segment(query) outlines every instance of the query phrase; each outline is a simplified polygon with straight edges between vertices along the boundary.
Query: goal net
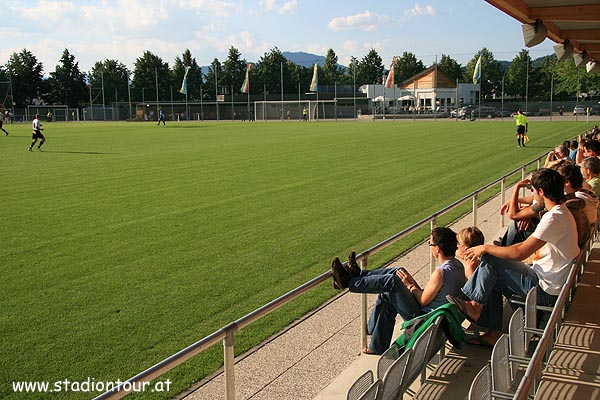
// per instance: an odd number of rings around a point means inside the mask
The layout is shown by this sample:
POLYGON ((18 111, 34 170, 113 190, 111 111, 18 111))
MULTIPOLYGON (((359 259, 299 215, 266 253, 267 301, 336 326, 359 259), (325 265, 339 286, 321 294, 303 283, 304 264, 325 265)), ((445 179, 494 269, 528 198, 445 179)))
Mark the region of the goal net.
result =
POLYGON ((27 105, 27 115, 24 117, 28 120, 31 120, 37 114, 47 121, 53 121, 68 122, 79 121, 79 110, 76 108, 70 108, 65 105, 27 105))
POLYGON ((254 104, 254 114, 256 120, 305 120, 310 121, 329 118, 335 118, 336 108, 336 104, 335 100, 301 100, 297 101, 256 101, 254 104))

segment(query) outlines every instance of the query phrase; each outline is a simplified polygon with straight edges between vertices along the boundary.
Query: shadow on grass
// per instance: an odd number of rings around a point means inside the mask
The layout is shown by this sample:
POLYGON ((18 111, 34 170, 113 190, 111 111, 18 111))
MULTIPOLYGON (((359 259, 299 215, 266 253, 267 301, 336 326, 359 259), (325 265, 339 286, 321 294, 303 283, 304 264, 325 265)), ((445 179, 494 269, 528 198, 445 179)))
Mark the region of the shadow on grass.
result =
POLYGON ((42 152, 45 153, 50 153, 71 154, 79 154, 98 155, 119 154, 121 153, 105 153, 101 152, 81 151, 63 151, 47 150, 43 149, 42 152))
POLYGON ((208 126, 202 125, 166 125, 165 128, 170 129, 191 129, 204 128, 208 128, 208 126))

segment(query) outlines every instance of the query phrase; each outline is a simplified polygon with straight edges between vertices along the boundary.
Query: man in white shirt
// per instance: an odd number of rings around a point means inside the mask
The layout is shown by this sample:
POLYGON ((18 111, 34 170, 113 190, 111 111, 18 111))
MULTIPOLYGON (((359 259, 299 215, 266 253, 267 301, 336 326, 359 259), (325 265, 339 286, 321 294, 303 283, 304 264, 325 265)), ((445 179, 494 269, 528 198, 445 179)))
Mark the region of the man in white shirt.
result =
POLYGON ((3 123, 5 118, 4 114, 0 111, 0 130, 4 131, 6 136, 10 135, 8 134, 10 133, 3 128, 3 123))
POLYGON ((38 150, 42 152, 41 147, 45 142, 45 138, 43 134, 40 132, 43 130, 42 125, 40 119, 40 115, 36 113, 35 118, 32 122, 32 142, 29 148, 30 152, 39 138, 40 142, 38 146, 38 150))
MULTIPOLYGON (((537 300, 540 305, 553 305, 568 277, 570 263, 579 253, 576 224, 572 214, 562 202, 564 198, 564 182, 562 177, 557 171, 544 168, 532 172, 531 183, 534 198, 537 203, 544 204, 548 210, 542 217, 534 232, 524 242, 505 247, 486 244, 470 248, 465 251, 466 258, 480 259, 480 264, 471 277, 461 290, 470 300, 465 301, 451 296, 447 297, 450 302, 456 305, 459 312, 468 320, 475 323, 479 320, 486 304, 493 292, 499 292, 508 298, 515 294, 524 298, 531 288, 537 287, 537 300), (529 257, 533 261, 533 265, 526 264, 521 261, 529 257)), ((480 337, 479 344, 493 345, 501 335, 501 331, 491 328, 488 333, 480 337)), ((486 321, 492 315, 501 321, 502 315, 501 303, 495 307, 485 307, 486 321)), ((528 180, 523 180, 516 185, 523 187, 529 184, 528 180)))

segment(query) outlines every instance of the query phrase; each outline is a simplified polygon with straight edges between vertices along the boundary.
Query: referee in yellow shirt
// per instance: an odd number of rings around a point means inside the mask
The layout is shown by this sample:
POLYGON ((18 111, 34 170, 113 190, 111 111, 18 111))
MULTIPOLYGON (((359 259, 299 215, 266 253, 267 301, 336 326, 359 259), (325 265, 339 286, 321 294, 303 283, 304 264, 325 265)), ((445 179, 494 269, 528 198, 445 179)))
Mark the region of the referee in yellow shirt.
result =
POLYGON ((525 147, 525 135, 528 131, 528 118, 524 115, 520 109, 519 109, 516 114, 512 112, 511 116, 515 119, 516 123, 516 133, 517 137, 518 147, 525 147))

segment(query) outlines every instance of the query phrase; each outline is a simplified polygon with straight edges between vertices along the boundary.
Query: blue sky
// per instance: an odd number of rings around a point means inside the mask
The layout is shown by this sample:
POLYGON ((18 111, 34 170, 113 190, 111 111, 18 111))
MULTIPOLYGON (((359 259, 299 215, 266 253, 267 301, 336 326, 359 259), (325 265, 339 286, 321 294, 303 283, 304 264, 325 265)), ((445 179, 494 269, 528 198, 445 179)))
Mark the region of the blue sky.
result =
MULTIPOLYGON (((275 46, 284 51, 302 51, 322 55, 331 47, 336 53, 340 63, 347 64, 351 55, 361 59, 374 47, 387 66, 394 56, 407 51, 413 53, 428 66, 443 54, 449 55, 464 66, 483 46, 491 50, 497 60, 511 60, 524 47, 520 24, 483 0, 431 0, 427 1, 395 0, 244 0, 238 1, 216 0, 3 0, 0 9, 0 64, 4 65, 12 53, 27 48, 44 64, 45 73, 53 71, 65 47, 74 55, 82 71, 88 72, 97 60, 116 59, 132 69, 135 61, 147 49, 170 64, 188 47, 200 65, 208 65, 215 57, 224 62, 231 46, 236 47, 247 61, 254 62, 275 46)), ((552 42, 546 41, 530 50, 531 58, 552 54, 552 42)))

